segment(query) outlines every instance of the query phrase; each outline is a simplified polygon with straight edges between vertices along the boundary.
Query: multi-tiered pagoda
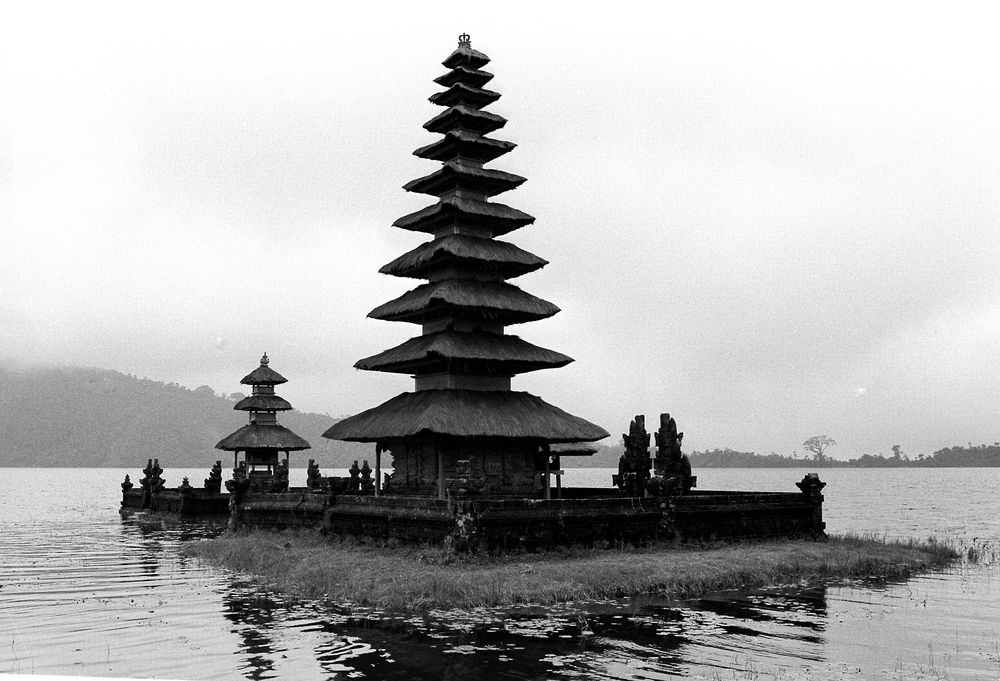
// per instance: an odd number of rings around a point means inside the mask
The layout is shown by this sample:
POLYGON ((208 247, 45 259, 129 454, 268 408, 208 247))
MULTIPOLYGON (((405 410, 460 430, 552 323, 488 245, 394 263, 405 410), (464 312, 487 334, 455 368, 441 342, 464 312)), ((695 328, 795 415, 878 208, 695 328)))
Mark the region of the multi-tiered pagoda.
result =
POLYGON ((504 332, 508 326, 552 317, 560 308, 507 282, 544 266, 548 262, 498 237, 533 223, 532 215, 488 199, 522 185, 524 177, 483 166, 510 151, 515 144, 485 136, 503 127, 507 119, 483 109, 501 95, 484 87, 494 76, 482 69, 490 58, 471 47, 468 35, 462 35, 457 49, 442 63, 450 71, 434 80, 446 89, 429 98, 446 109, 423 126, 442 138, 413 152, 416 156, 441 163, 438 170, 404 185, 405 190, 435 196, 438 202, 395 221, 394 226, 429 235, 433 238, 381 268, 381 273, 428 281, 371 311, 370 318, 419 324, 423 334, 355 364, 360 369, 413 375, 415 392, 405 392, 376 407, 339 422, 323 434, 332 439, 377 443, 376 451, 391 450, 394 471, 384 493, 443 497, 449 492, 523 496, 539 496, 550 468, 549 444, 596 441, 609 435, 604 429, 552 406, 532 394, 511 390, 511 378, 520 373, 566 365, 573 359, 504 332))
POLYGON ((291 404, 274 392, 274 385, 286 383, 286 379, 269 366, 269 360, 265 352, 260 361, 260 365, 241 380, 241 384, 252 386, 252 393, 235 404, 234 409, 249 412, 249 423, 217 443, 215 448, 234 452, 234 477, 245 476, 257 487, 277 490, 287 486, 287 476, 289 452, 310 449, 309 443, 286 427, 277 424, 277 412, 292 410, 291 404), (239 451, 245 453, 244 462, 238 462, 239 451), (284 462, 279 461, 279 452, 285 452, 284 462))

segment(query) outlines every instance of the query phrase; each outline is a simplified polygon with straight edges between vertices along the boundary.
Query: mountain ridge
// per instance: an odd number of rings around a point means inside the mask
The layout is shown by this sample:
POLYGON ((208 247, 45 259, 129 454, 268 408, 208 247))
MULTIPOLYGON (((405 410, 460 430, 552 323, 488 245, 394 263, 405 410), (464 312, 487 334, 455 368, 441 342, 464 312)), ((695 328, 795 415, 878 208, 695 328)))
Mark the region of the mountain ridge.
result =
MULTIPOLYGON (((99 368, 62 366, 56 367, 12 369, 0 368, 0 467, 141 467, 150 458, 158 458, 164 467, 211 467, 215 460, 231 461, 231 453, 214 449, 214 444, 247 422, 245 414, 232 410, 240 394, 218 395, 208 385, 194 389, 99 368)), ((374 459, 374 445, 331 441, 320 435, 338 420, 328 415, 294 411, 280 413, 279 422, 306 439, 313 448, 291 455, 292 466, 304 467, 310 457, 315 459, 321 468, 345 468, 355 459, 374 459)))

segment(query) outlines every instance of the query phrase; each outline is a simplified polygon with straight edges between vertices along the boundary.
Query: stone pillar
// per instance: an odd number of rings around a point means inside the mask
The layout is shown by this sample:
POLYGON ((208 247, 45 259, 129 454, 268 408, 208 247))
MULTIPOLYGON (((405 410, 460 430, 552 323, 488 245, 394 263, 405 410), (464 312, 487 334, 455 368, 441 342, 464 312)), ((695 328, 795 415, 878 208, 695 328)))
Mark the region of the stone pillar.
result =
POLYGON ((446 498, 446 484, 444 470, 444 454, 440 447, 436 447, 437 476, 438 494, 438 499, 443 500, 446 498))
POLYGON ((822 490, 826 484, 820 480, 817 473, 807 473, 804 478, 795 485, 800 489, 810 505, 812 510, 810 521, 809 533, 817 538, 825 538, 825 523, 822 518, 822 509, 823 497, 822 490))
POLYGON ((542 454, 544 458, 544 499, 551 499, 551 478, 550 480, 551 471, 550 452, 548 444, 544 444, 542 447, 542 454))
POLYGON ((232 532, 241 529, 243 525, 242 503, 250 487, 250 480, 245 476, 240 476, 234 475, 233 479, 227 481, 225 485, 230 494, 229 505, 230 513, 229 528, 232 532))
POLYGON ((122 508, 126 507, 127 503, 126 498, 127 492, 133 488, 134 486, 130 479, 130 477, 127 473, 124 480, 121 484, 122 494, 122 500, 121 504, 122 508))
POLYGON ((190 484, 188 477, 184 476, 182 480, 182 484, 178 487, 179 497, 177 512, 181 515, 185 515, 190 509, 191 504, 190 502, 194 489, 190 484))

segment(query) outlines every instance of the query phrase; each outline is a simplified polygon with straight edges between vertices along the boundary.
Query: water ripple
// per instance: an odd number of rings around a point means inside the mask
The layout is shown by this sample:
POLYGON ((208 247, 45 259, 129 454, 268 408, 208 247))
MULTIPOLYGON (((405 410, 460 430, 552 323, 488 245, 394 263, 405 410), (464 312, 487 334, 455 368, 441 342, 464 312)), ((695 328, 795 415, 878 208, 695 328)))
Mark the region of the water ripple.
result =
MULTIPOLYGON (((688 602, 652 598, 583 602, 546 608, 481 609, 400 616, 343 603, 300 602, 261 590, 252 581, 182 556, 181 544, 221 531, 218 526, 167 522, 158 518, 118 519, 114 491, 125 471, 8 471, 10 493, 0 497, 0 672, 207 679, 276 678, 495 679, 582 678, 586 679, 753 678, 766 674, 775 678, 998 678, 1000 668, 1000 567, 970 565, 895 582, 853 580, 809 587, 794 586, 716 594, 688 602), (31 500, 53 499, 51 509, 32 508, 31 500)), ((873 472, 867 489, 856 471, 829 471, 827 521, 832 529, 888 533, 888 527, 918 536, 947 533, 1000 540, 995 514, 976 513, 991 503, 981 491, 1000 487, 1000 472, 960 472, 908 480, 908 487, 892 487, 909 472, 873 472), (865 491, 874 485, 880 492, 873 497, 865 491)), ((768 488, 771 471, 748 485, 768 488)), ((698 471, 703 481, 723 473, 698 471)))

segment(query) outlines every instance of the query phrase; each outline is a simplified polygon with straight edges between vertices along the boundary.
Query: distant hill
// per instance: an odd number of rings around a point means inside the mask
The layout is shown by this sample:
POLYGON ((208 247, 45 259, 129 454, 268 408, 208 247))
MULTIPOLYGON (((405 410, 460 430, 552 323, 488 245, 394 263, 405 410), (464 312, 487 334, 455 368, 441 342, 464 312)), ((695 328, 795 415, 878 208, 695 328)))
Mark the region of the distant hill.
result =
MULTIPOLYGON (((233 411, 234 398, 219 396, 207 385, 192 390, 174 383, 164 383, 108 370, 90 368, 64 367, 12 370, 0 368, 0 466, 55 467, 141 467, 148 458, 159 458, 163 467, 207 467, 220 458, 225 468, 231 467, 232 454, 214 449, 215 443, 247 422, 246 413, 233 411)), ((313 449, 292 454, 292 466, 305 466, 309 458, 315 458, 321 469, 347 467, 356 458, 374 459, 373 446, 327 440, 320 435, 337 420, 329 415, 293 411, 280 414, 278 421, 306 439, 313 449)))

